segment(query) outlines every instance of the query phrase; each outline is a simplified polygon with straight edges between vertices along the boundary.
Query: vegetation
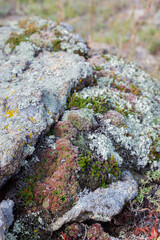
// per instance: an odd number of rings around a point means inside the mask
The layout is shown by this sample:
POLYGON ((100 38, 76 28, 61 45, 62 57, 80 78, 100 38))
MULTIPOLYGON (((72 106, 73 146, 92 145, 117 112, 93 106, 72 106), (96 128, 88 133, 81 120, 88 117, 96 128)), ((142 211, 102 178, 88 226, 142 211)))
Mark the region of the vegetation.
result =
POLYGON ((94 112, 97 113, 103 113, 110 109, 109 102, 108 104, 107 98, 98 96, 96 97, 89 97, 85 99, 81 97, 75 92, 73 95, 68 98, 67 109, 72 109, 70 108, 76 107, 78 109, 82 108, 86 108, 93 109, 94 112))
POLYGON ((80 166, 81 172, 80 174, 82 179, 81 184, 82 186, 83 184, 83 175, 88 177, 87 182, 85 177, 85 187, 87 186, 93 190, 97 188, 97 187, 101 187, 105 188, 111 181, 111 179, 117 178, 120 176, 121 172, 119 167, 117 161, 115 161, 113 156, 112 156, 106 160, 105 161, 96 157, 96 156, 87 150, 86 150, 85 154, 81 154, 80 153, 78 162, 80 166))
POLYGON ((6 46, 8 44, 10 44, 10 46, 12 50, 13 51, 17 45, 18 45, 22 42, 30 41, 29 40, 29 38, 33 33, 38 32, 39 32, 39 29, 36 24, 37 23, 31 22, 27 24, 27 20, 25 20, 20 22, 19 21, 19 26, 23 28, 25 28, 25 29, 24 33, 20 34, 14 33, 11 34, 9 38, 6 42, 6 46))

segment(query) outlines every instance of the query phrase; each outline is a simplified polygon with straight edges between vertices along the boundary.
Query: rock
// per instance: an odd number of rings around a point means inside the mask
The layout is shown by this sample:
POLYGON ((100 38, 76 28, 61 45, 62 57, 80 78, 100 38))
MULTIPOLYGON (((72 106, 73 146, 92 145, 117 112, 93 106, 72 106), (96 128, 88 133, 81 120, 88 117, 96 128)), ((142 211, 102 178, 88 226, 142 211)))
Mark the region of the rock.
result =
MULTIPOLYGON (((23 169, 24 174, 19 181, 21 198, 17 198, 18 205, 23 198, 25 210, 20 217, 24 229, 29 229, 28 235, 33 237, 34 229, 26 227, 31 223, 24 220, 28 213, 34 214, 36 210, 44 223, 46 216, 49 222, 53 219, 52 230, 57 230, 64 224, 72 221, 82 221, 89 219, 106 222, 121 211, 127 201, 132 200, 137 194, 137 186, 136 182, 128 171, 130 170, 134 175, 141 174, 150 168, 157 169, 159 165, 159 128, 160 124, 159 117, 160 113, 159 102, 159 83, 139 68, 133 63, 126 62, 122 59, 108 55, 101 55, 91 56, 88 61, 88 49, 82 38, 74 32, 70 26, 64 23, 58 25, 50 21, 37 18, 31 18, 10 26, 0 28, 0 33, 5 33, 0 41, 0 148, 0 187, 4 184, 10 177, 19 171, 27 156, 31 156, 36 148, 35 153, 27 167, 23 169)), ((92 234, 98 227, 99 239, 105 239, 105 235, 98 224, 89 230, 92 234)), ((76 234, 82 234, 75 225, 76 234)), ((45 233, 44 232, 36 233, 40 238, 45 233)))
MULTIPOLYGON (((32 154, 35 149, 34 147, 38 138, 42 133, 47 132, 52 124, 57 121, 60 115, 64 110, 68 96, 71 90, 77 86, 81 88, 85 85, 91 83, 92 70, 88 63, 80 56, 64 52, 60 52, 56 53, 47 51, 35 45, 29 41, 23 41, 18 44, 9 56, 8 56, 1 52, 1 57, 2 59, 0 73, 0 120, 1 124, 0 129, 0 173, 0 186, 2 186, 6 181, 9 178, 19 170, 22 165, 24 160, 27 156, 32 154)), ((39 22, 38 28, 45 23, 49 25, 48 28, 51 29, 51 22, 39 22)), ((7 32, 9 28, 1 27, 0 32, 7 32)), ((1 41, 2 47, 4 46, 4 41, 1 41)), ((6 40, 8 35, 2 37, 6 40)), ((68 30, 64 33, 64 35, 68 34, 68 30)), ((62 27, 59 29, 59 31, 63 29, 62 27)), ((13 31, 12 27, 9 31, 13 31)))
POLYGON ((102 189, 104 188, 99 188, 97 189, 93 192, 88 192, 88 194, 86 194, 82 195, 74 207, 55 222, 51 224, 51 229, 54 231, 58 230, 63 224, 73 221, 83 221, 87 219, 92 219, 98 221, 110 221, 112 217, 120 212, 125 203, 126 202, 132 200, 137 194, 138 187, 136 182, 133 178, 129 172, 125 172, 122 181, 119 181, 115 183, 112 183, 108 188, 102 189))
POLYGON ((0 204, 0 238, 1 240, 5 240, 5 235, 8 231, 9 227, 11 226, 14 219, 13 214, 13 210, 14 202, 12 200, 6 199, 8 200, 3 200, 0 204))
MULTIPOLYGON (((154 160, 159 161, 159 153, 155 152, 159 139, 159 134, 158 130, 160 125, 159 119, 160 111, 158 99, 159 99, 159 84, 156 80, 152 80, 149 75, 139 68, 133 63, 125 63, 123 59, 120 59, 107 55, 103 57, 107 60, 103 64, 100 62, 98 67, 102 67, 107 73, 103 77, 97 78, 97 86, 85 88, 78 93, 75 93, 72 100, 77 98, 80 102, 84 103, 96 113, 104 115, 108 111, 115 111, 123 115, 123 120, 125 124, 120 126, 116 126, 111 123, 110 119, 105 119, 105 125, 98 127, 97 131, 90 133, 86 139, 88 140, 90 150, 95 152, 105 160, 112 156, 113 156, 120 166, 125 166, 126 169, 131 168, 136 171, 144 168, 154 160), (155 149, 152 152, 151 149, 155 149)), ((71 107, 78 106, 78 104, 73 102, 71 107)))

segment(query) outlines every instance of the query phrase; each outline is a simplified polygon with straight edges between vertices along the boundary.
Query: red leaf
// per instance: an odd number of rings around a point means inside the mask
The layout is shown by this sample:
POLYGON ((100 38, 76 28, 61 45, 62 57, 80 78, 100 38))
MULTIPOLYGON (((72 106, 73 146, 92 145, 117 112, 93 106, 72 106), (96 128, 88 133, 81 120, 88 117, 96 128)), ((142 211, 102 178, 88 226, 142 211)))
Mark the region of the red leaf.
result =
POLYGON ((152 227, 151 232, 151 236, 153 240, 158 238, 158 234, 157 227, 155 228, 156 227, 152 227))
POLYGON ((145 229, 141 228, 139 228, 140 231, 144 233, 148 233, 147 232, 145 229))
POLYGON ((135 235, 138 236, 140 232, 139 228, 136 228, 135 231, 135 235))

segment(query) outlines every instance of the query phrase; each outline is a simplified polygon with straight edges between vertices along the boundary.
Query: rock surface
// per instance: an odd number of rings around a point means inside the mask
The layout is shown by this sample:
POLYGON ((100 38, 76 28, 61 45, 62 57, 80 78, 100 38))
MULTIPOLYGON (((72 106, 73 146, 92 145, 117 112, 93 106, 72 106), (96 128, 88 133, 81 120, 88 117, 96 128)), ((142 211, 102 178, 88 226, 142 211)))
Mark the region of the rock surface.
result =
POLYGON ((54 231, 58 230, 62 225, 69 222, 80 221, 84 221, 88 219, 92 219, 96 221, 100 221, 105 222, 110 221, 112 217, 120 212, 125 202, 129 201, 133 199, 134 199, 137 194, 138 187, 136 182, 131 175, 127 172, 126 174, 125 172, 122 181, 117 181, 119 182, 114 183, 107 188, 104 189, 100 188, 97 189, 93 192, 91 192, 85 193, 83 197, 82 195, 74 207, 55 222, 55 223, 51 224, 51 229, 54 231))
MULTIPOLYGON (((64 109, 69 92, 78 85, 81 86, 84 84, 84 80, 91 81, 92 70, 88 63, 80 56, 64 52, 55 53, 52 49, 50 52, 46 51, 42 48, 38 47, 29 41, 21 41, 10 54, 4 54, 2 50, 9 35, 15 29, 7 27, 0 28, 1 42, 1 55, 0 84, 0 123, 1 121, 0 131, 0 186, 2 186, 8 178, 18 171, 23 164, 23 161, 27 156, 32 154, 35 149, 34 147, 39 136, 43 133, 49 130, 50 126, 57 120, 64 109)), ((68 32, 67 27, 57 26, 57 28, 64 31, 64 37, 68 32)), ((70 42, 72 38, 70 35, 70 42)))
POLYGON ((3 200, 0 204, 0 238, 1 240, 5 240, 5 234, 6 234, 14 219, 13 214, 13 210, 14 202, 12 200, 6 199, 8 200, 3 200))
MULTIPOLYGON (((73 32, 73 28, 64 23, 57 25, 50 21, 33 19, 25 20, 11 26, 4 26, 0 28, 0 33, 4 35, 0 40, 0 122, 0 187, 23 166, 26 157, 35 154, 23 171, 24 175, 16 188, 14 196, 17 200, 17 204, 22 209, 21 214, 16 222, 11 234, 16 237, 14 230, 17 221, 23 230, 23 237, 33 236, 35 230, 39 229, 38 235, 40 239, 46 239, 44 226, 38 223, 54 218, 50 229, 55 231, 65 223, 90 219, 107 222, 115 215, 120 213, 126 202, 132 200, 137 194, 138 189, 137 184, 133 177, 150 169, 157 169, 159 165, 160 142, 159 127, 160 104, 159 85, 156 79, 151 79, 149 75, 132 63, 127 62, 123 59, 106 55, 99 55, 93 56, 87 60, 88 49, 81 37, 73 32), (32 216, 40 218, 34 230, 29 224, 32 216), (128 171, 132 171, 132 176, 128 171)), ((101 231, 102 239, 105 237, 101 231)), ((20 238, 21 232, 17 232, 20 238)), ((94 228, 89 231, 94 232, 94 228)))

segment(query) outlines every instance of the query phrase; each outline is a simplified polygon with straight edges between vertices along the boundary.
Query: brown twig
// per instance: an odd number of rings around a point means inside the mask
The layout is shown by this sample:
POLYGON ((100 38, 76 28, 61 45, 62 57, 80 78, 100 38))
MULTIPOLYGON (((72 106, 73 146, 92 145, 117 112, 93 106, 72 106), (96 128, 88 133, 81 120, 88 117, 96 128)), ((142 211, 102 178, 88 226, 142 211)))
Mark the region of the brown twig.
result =
POLYGON ((85 224, 81 223, 81 225, 83 225, 85 229, 85 235, 83 239, 84 240, 86 240, 87 234, 87 228, 85 224))
POLYGON ((94 19, 94 0, 90 0, 90 34, 89 38, 91 38, 88 40, 93 41, 93 33, 94 19))
POLYGON ((141 18, 136 28, 133 28, 130 39, 126 44, 124 47, 123 52, 126 53, 128 49, 133 43, 135 40, 136 35, 142 24, 145 17, 148 11, 149 13, 151 6, 153 2, 153 0, 148 0, 147 6, 142 17, 141 18))
POLYGON ((62 22, 64 20, 63 13, 63 8, 61 0, 58 0, 58 22, 62 22))

